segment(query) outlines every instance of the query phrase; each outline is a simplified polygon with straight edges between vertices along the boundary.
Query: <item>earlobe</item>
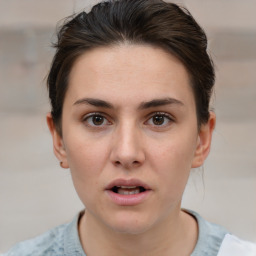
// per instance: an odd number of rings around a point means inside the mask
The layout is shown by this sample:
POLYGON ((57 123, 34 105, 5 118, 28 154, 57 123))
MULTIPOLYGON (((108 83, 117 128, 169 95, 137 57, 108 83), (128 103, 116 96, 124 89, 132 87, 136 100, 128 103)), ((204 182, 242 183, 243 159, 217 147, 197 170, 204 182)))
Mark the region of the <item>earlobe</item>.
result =
POLYGON ((210 117, 207 123, 201 125, 200 130, 198 136, 197 146, 194 157, 192 165, 192 168, 197 168, 201 166, 202 166, 210 151, 211 143, 212 139, 212 135, 215 127, 216 121, 216 117, 215 113, 211 112, 210 113, 210 117))
POLYGON ((53 119, 51 113, 48 113, 46 117, 47 123, 49 130, 50 131, 52 136, 53 146, 54 153, 58 160, 60 161, 62 169, 63 168, 69 168, 68 162, 67 161, 66 152, 62 137, 60 135, 57 130, 53 121, 53 119))

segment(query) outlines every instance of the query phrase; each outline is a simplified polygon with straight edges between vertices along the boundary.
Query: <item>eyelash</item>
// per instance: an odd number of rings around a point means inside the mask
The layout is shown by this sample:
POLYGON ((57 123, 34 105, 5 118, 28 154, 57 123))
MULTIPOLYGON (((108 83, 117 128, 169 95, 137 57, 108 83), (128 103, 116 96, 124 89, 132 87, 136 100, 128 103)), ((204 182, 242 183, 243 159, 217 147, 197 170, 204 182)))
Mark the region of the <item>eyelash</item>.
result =
POLYGON ((171 122, 174 122, 174 118, 169 114, 165 112, 156 112, 152 114, 151 114, 149 119, 147 119, 146 123, 148 123, 153 118, 157 116, 163 117, 165 119, 164 122, 166 122, 166 118, 168 123, 166 124, 162 124, 158 125, 154 124, 150 124, 153 126, 159 128, 169 126, 167 125, 171 122))
MULTIPOLYGON (((95 113, 91 113, 83 117, 83 122, 86 123, 86 126, 93 127, 101 128, 105 125, 109 125, 113 124, 107 119, 109 118, 106 118, 104 114, 100 112, 93 112, 95 113), (94 124, 93 123, 89 124, 89 119, 95 118, 98 117, 103 118, 103 123, 107 122, 107 124, 102 124, 98 125, 94 124)), ((93 122, 93 120, 90 121, 93 122)))
MULTIPOLYGON (((155 113, 151 113, 144 124, 148 124, 151 126, 159 128, 168 126, 168 125, 170 122, 174 122, 174 118, 169 114, 165 112, 153 112, 155 113), (163 117, 164 119, 165 124, 163 124, 157 125, 153 123, 153 118, 158 116, 159 117, 163 117), (152 120, 150 125, 150 120, 152 120), (167 120, 167 125, 166 122, 166 118, 167 120)), ((91 113, 83 117, 83 122, 86 123, 86 126, 90 127, 94 128, 92 127, 102 128, 107 125, 111 125, 112 123, 103 113, 99 112, 93 112, 95 113, 91 113), (103 118, 103 122, 98 125, 94 123, 92 118, 96 118, 97 117, 103 118)))

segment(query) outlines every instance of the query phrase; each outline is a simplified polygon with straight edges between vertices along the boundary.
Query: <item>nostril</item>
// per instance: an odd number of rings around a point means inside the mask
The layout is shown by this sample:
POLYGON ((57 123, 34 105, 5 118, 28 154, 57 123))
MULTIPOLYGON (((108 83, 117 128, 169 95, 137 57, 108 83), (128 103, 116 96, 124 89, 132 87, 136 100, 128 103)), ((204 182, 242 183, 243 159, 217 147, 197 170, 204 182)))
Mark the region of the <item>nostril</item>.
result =
POLYGON ((123 166, 123 167, 128 169, 138 167, 142 164, 141 162, 136 160, 130 161, 127 160, 126 162, 125 160, 123 161, 117 160, 112 163, 117 167, 123 166))
POLYGON ((121 162, 119 161, 115 161, 116 166, 117 165, 121 165, 121 162))

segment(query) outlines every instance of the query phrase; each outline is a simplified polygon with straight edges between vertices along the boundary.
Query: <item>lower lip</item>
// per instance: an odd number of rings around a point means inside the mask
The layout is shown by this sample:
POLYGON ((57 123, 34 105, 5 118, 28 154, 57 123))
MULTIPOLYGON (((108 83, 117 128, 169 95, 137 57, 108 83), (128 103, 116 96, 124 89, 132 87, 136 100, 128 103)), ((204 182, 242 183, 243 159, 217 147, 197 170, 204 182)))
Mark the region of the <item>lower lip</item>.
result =
POLYGON ((134 206, 139 204, 146 200, 146 199, 149 195, 151 191, 152 190, 147 190, 143 192, 136 194, 124 195, 116 193, 111 190, 106 190, 107 193, 111 200, 116 204, 122 206, 134 206))

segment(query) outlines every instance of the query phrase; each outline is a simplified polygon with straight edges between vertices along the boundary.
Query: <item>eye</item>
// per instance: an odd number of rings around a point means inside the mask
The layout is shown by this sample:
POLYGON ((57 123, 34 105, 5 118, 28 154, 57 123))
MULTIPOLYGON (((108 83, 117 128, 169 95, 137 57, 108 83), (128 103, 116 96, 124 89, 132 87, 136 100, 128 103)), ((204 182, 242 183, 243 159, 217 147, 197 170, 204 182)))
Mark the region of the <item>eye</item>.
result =
POLYGON ((87 115, 86 115, 83 120, 87 126, 96 127, 101 127, 106 125, 110 125, 111 123, 105 116, 100 113, 92 113, 87 115))
POLYGON ((155 113, 148 119, 146 123, 153 126, 166 126, 171 122, 173 122, 173 118, 171 117, 172 116, 166 113, 158 112, 156 113, 155 113))

